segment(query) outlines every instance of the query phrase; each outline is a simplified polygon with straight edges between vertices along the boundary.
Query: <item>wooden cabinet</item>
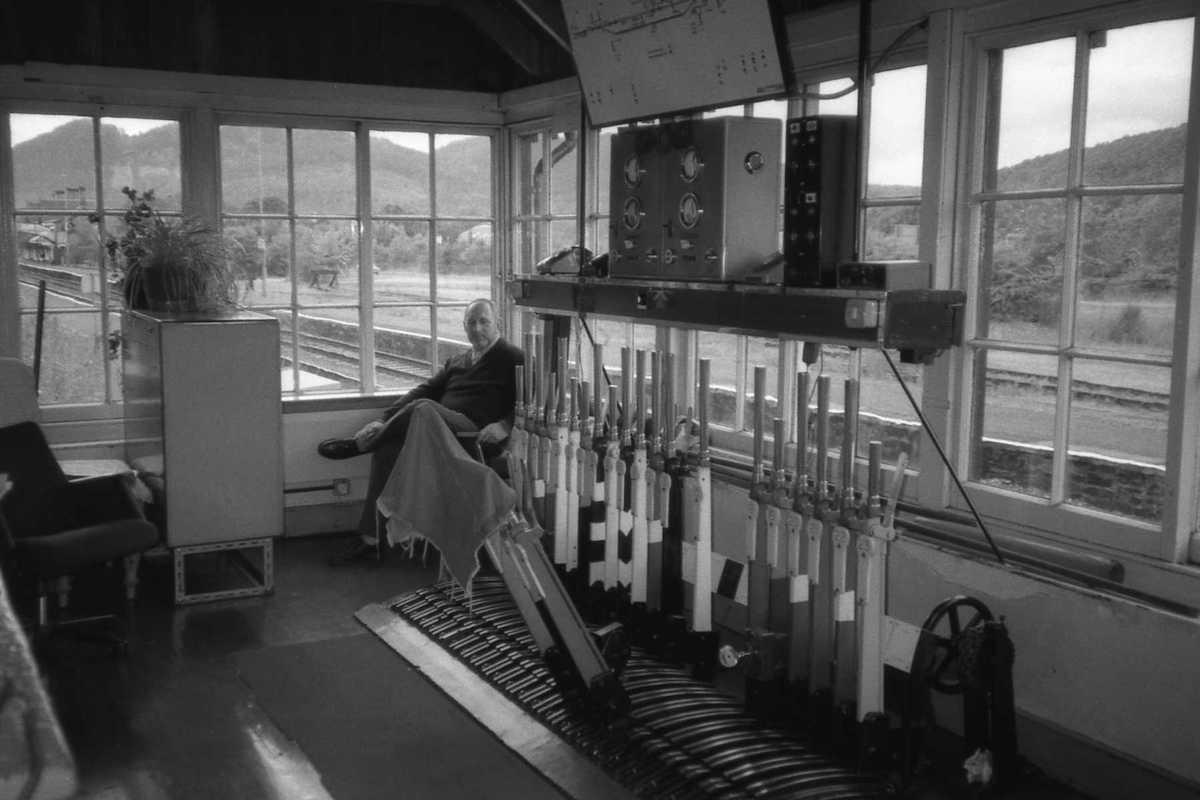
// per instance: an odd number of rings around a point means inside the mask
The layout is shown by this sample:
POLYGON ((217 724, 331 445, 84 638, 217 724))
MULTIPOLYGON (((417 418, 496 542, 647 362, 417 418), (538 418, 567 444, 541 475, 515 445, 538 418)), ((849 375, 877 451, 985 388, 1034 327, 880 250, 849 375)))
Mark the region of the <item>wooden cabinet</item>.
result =
POLYGON ((219 315, 126 313, 123 326, 124 344, 123 388, 126 407, 126 458, 155 484, 162 506, 154 515, 162 526, 166 544, 171 548, 279 536, 283 530, 283 478, 279 332, 276 318, 246 311, 219 315))

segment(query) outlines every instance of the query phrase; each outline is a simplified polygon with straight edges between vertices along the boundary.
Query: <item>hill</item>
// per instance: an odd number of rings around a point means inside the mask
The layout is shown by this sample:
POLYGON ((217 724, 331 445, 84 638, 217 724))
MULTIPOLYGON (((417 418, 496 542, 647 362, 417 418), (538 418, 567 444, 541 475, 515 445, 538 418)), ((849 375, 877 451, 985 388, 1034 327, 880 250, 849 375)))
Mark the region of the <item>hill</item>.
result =
MULTIPOLYGON (((1132 196, 1085 200, 1082 276, 1085 290, 1152 292, 1175 286, 1180 199, 1178 195, 1132 196)), ((1026 291, 1044 291, 1061 265, 1065 224, 1060 201, 1020 200, 995 205, 994 285, 1003 286, 1016 280, 1026 291)), ((12 148, 18 207, 49 207, 65 188, 86 187, 90 198, 94 181, 90 119, 80 118, 12 148)), ((124 207, 121 186, 158 187, 159 206, 164 209, 179 209, 178 126, 168 125, 139 134, 127 134, 112 124, 100 126, 107 206, 124 207)), ((222 178, 226 212, 252 210, 260 193, 281 208, 285 190, 286 148, 282 130, 229 126, 221 128, 222 178)), ((305 130, 294 135, 297 210, 303 214, 354 214, 355 204, 354 174, 347 169, 355 154, 351 133, 305 130)), ((1090 181, 1112 186, 1179 182, 1186 129, 1181 126, 1097 144, 1085 151, 1085 173, 1090 181)), ((441 216, 487 217, 492 213, 491 138, 475 136, 450 142, 436 150, 438 206, 441 216)), ((372 190, 376 212, 428 214, 428 154, 376 137, 371 142, 372 190)), ((1035 157, 998 171, 996 184, 1003 189, 1041 189, 1065 184, 1066 152, 1035 157)), ((575 151, 571 150, 555 166, 551 210, 570 214, 575 202, 575 151)), ((911 208, 884 208, 868 214, 873 240, 885 242, 917 223, 911 208)), ((876 196, 916 195, 914 186, 871 187, 876 196)), ((470 224, 449 225, 443 232, 453 238, 470 224)))

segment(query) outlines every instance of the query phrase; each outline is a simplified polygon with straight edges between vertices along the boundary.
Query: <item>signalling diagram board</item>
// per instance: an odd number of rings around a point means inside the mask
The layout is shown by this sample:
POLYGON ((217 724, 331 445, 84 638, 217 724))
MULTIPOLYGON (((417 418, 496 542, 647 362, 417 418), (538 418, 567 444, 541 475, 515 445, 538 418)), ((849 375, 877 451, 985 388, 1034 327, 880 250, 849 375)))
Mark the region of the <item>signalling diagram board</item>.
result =
POLYGON ((572 49, 592 125, 600 126, 759 99, 783 93, 785 86, 767 0, 562 0, 572 49))

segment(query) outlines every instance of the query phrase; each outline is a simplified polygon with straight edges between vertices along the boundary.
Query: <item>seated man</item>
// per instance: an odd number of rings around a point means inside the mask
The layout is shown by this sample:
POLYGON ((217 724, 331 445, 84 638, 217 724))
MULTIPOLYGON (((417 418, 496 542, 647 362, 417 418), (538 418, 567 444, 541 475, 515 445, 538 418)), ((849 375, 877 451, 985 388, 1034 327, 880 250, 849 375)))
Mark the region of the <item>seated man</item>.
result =
POLYGON ((515 400, 515 366, 525 363, 522 351, 501 338, 494 304, 489 299, 476 299, 466 308, 464 327, 472 349, 448 359, 436 375, 413 389, 389 407, 381 420, 368 423, 351 438, 324 440, 318 447, 318 452, 327 458, 342 459, 370 452, 372 459, 365 504, 358 525, 359 538, 347 552, 329 560, 333 566, 378 559, 381 551, 376 528, 376 502, 387 481, 403 446, 414 407, 419 403, 434 408, 454 432, 477 432, 480 445, 498 444, 507 438, 511 430, 515 400))

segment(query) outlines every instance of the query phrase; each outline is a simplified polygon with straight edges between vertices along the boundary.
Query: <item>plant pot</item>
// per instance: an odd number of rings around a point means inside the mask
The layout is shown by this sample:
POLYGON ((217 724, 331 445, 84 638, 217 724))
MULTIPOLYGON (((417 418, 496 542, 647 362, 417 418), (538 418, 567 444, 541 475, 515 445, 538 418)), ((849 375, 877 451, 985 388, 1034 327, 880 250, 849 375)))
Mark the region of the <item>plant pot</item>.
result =
POLYGON ((145 268, 135 267, 127 273, 123 282, 122 289, 127 309, 160 312, 197 311, 203 305, 202 298, 197 297, 185 275, 173 271, 160 268, 145 268))

